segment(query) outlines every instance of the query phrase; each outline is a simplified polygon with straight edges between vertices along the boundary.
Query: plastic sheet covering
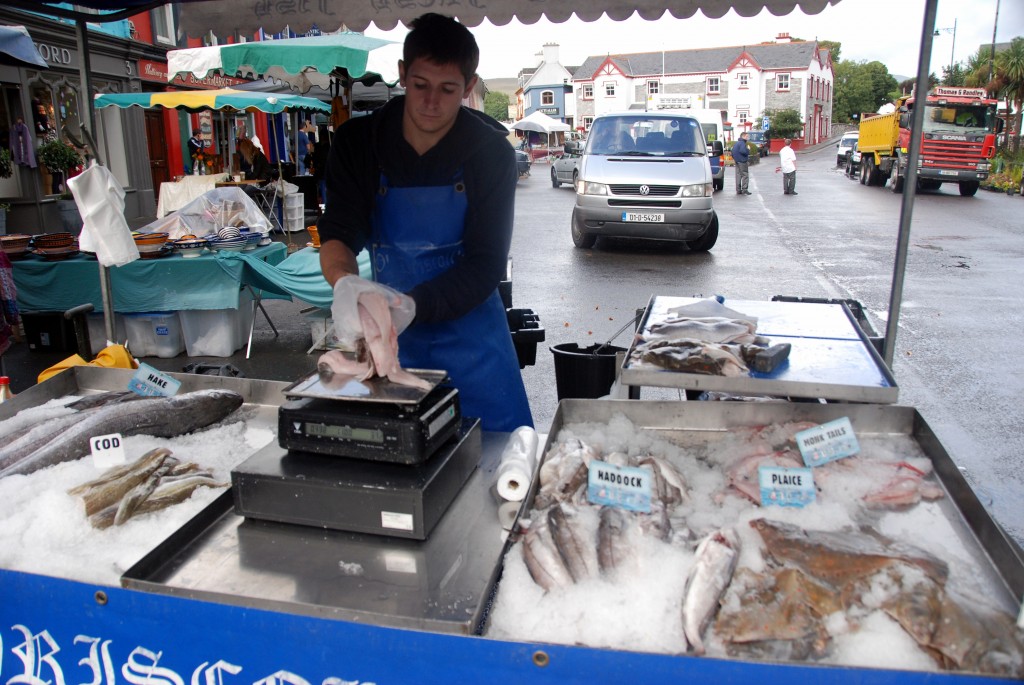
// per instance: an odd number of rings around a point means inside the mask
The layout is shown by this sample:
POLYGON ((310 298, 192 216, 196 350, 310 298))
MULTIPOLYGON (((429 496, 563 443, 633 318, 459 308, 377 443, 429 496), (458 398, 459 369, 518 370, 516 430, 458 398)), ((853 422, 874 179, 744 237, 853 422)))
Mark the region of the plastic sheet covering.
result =
POLYGON ((237 187, 223 187, 210 190, 178 210, 141 228, 140 232, 168 232, 170 240, 175 240, 189 234, 203 236, 216 233, 218 229, 225 226, 246 227, 253 231, 268 234, 271 228, 268 218, 259 207, 244 191, 237 187))

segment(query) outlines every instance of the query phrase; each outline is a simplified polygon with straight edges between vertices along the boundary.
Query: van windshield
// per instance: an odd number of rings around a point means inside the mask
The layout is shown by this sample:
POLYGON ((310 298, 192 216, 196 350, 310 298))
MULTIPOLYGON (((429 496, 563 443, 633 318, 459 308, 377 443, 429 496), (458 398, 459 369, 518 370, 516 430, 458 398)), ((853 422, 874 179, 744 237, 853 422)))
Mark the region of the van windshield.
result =
POLYGON ((694 118, 653 114, 649 116, 614 116, 600 117, 594 121, 587 144, 586 155, 623 155, 646 156, 704 156, 706 152, 701 127, 694 118))

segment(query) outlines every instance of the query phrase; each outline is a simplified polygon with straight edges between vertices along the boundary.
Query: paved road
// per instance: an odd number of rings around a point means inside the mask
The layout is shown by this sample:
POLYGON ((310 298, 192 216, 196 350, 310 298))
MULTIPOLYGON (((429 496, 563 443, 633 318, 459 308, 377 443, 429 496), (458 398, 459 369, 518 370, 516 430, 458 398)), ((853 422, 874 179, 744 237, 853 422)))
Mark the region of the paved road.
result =
MULTIPOLYGON (((537 427, 546 431, 557 409, 552 345, 569 342, 583 346, 610 338, 654 295, 705 296, 720 294, 735 300, 769 300, 775 295, 856 299, 864 305, 874 328, 883 332, 889 300, 901 197, 846 179, 834 166, 834 145, 799 154, 798 196, 782 196, 775 155, 751 167, 751 197, 732 193, 732 170, 727 171, 726 189, 714 199, 722 222, 718 245, 709 253, 695 254, 672 244, 605 240, 594 250, 575 250, 568 231, 574 193, 571 187, 551 188, 548 165, 535 163, 533 175, 520 182, 513 249, 513 306, 533 309, 539 315, 547 338, 538 348, 536 364, 523 370, 537 427)), ((961 198, 954 187, 917 197, 894 370, 900 389, 900 402, 917 407, 1002 524, 1020 541, 1024 541, 1024 509, 1019 506, 1024 488, 1024 409, 1019 401, 1022 385, 1018 277, 1023 249, 1022 198, 981 192, 974 198, 961 198)), ((281 334, 276 337, 261 319, 257 327, 252 358, 246 361, 243 350, 230 358, 204 360, 232 364, 249 377, 292 380, 312 369, 309 324, 294 303, 270 302, 267 307, 281 334)), ((21 346, 5 358, 15 392, 31 384, 38 371, 64 356, 29 353, 21 346)), ((158 368, 178 372, 190 359, 145 359, 158 368)), ((643 397, 672 398, 674 391, 643 389, 643 397)), ((627 346, 628 332, 614 340, 627 346)))

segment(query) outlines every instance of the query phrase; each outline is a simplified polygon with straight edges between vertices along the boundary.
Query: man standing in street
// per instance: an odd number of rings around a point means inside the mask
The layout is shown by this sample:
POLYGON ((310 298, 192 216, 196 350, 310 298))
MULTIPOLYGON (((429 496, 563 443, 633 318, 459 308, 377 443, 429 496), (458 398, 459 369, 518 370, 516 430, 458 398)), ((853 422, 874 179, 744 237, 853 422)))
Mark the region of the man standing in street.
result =
POLYGON ((789 195, 798 195, 795 189, 796 169, 796 160, 795 153, 791 146, 791 139, 787 137, 784 141, 784 147, 779 151, 780 167, 776 171, 782 170, 783 176, 784 194, 789 195))
POLYGON ((745 131, 739 134, 739 138, 734 145, 731 152, 735 165, 735 171, 736 191, 738 195, 751 195, 748 189, 749 179, 749 149, 747 139, 748 134, 745 131))

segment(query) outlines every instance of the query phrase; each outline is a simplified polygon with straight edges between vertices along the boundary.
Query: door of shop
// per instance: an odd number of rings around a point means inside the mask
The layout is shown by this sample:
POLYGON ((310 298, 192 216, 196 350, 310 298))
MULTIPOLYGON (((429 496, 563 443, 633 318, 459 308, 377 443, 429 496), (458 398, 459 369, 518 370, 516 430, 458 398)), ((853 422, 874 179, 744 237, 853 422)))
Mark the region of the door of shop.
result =
POLYGON ((166 137, 161 112, 146 110, 145 115, 145 120, 149 159, 151 164, 153 188, 155 196, 159 197, 159 191, 161 183, 170 180, 168 167, 166 137))

